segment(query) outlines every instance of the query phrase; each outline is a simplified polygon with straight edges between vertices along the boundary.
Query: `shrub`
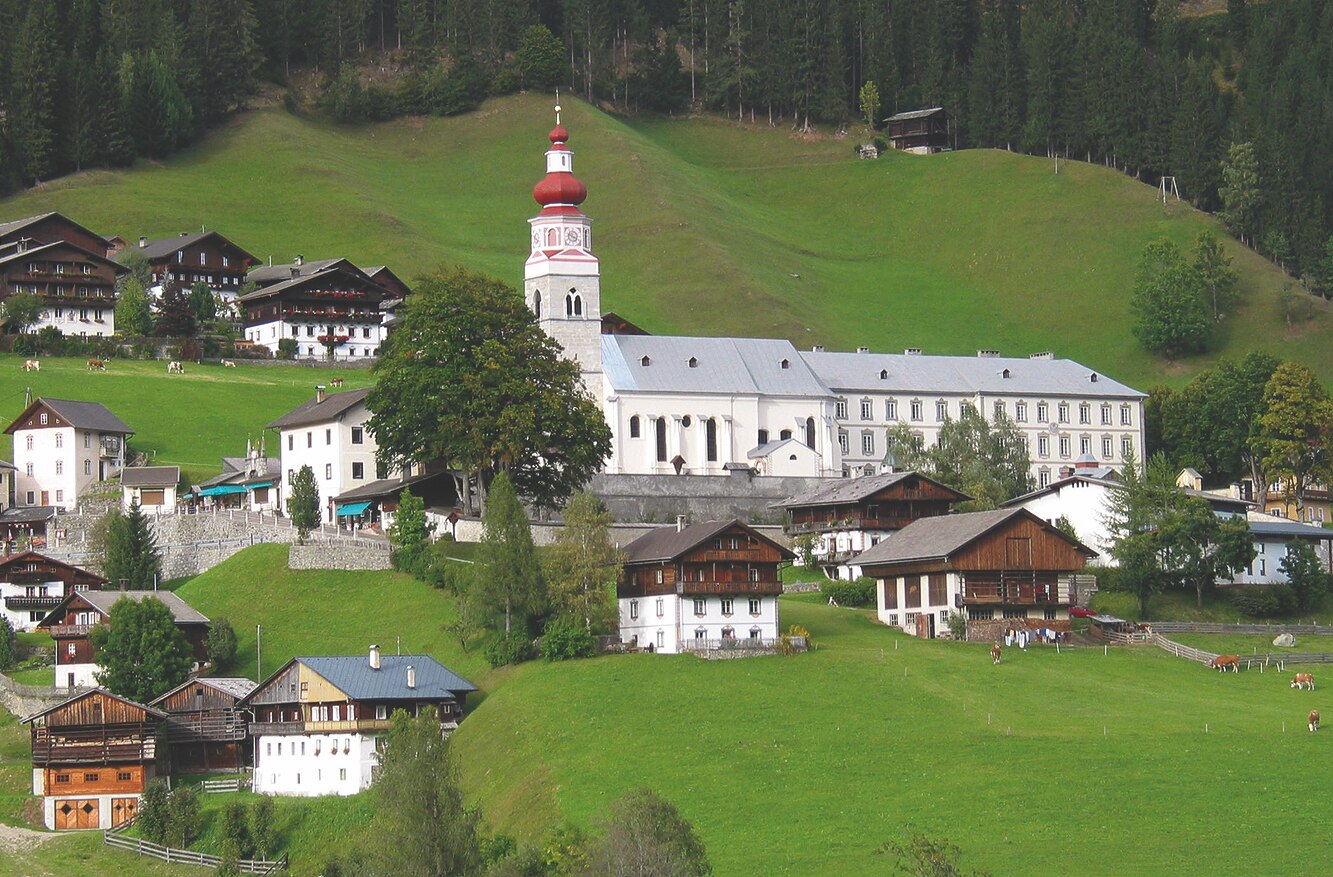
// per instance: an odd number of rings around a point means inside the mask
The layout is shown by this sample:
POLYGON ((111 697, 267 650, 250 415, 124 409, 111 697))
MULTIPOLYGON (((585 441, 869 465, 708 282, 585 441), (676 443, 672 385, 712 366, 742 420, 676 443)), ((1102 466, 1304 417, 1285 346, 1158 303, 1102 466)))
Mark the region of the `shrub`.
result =
POLYGON ((234 630, 228 619, 219 617, 210 622, 207 644, 208 656, 209 660, 213 665, 215 671, 227 668, 235 659, 237 651, 237 638, 234 630))
POLYGON ((485 652, 486 658, 492 667, 499 667, 504 665, 521 663, 529 658, 531 654, 531 643, 525 635, 516 630, 506 635, 502 634, 494 638, 487 646, 485 652))
POLYGON ((277 359, 290 360, 295 359, 298 344, 295 338, 284 338, 279 340, 277 359))
POLYGON ((250 836, 256 856, 262 859, 268 859, 275 851, 274 805, 271 796, 259 796, 255 801, 250 813, 251 819, 250 836))
POLYGON ((16 656, 15 651, 15 644, 16 640, 14 631, 7 618, 0 618, 0 670, 6 670, 14 664, 16 656))
POLYGON ((952 637, 956 640, 966 640, 966 618, 962 613, 956 612, 950 612, 947 616, 947 626, 952 637))
POLYGON ((840 605, 855 607, 869 607, 875 605, 876 597, 876 582, 872 579, 863 577, 852 581, 832 580, 822 583, 820 590, 825 597, 830 597, 840 605))
POLYGON ((889 143, 882 137, 873 137, 872 143, 882 155, 889 150, 889 143))
POLYGON ((1231 601, 1239 612, 1252 618, 1271 618, 1290 614, 1296 610, 1298 605, 1295 592, 1289 585, 1272 585, 1237 589, 1231 593, 1231 601))
POLYGON ((167 798, 166 815, 166 845, 185 850, 199 837, 201 827, 198 794, 194 786, 181 786, 171 792, 167 798))
POLYGON ((576 622, 564 619, 556 619, 546 625, 541 645, 542 656, 548 661, 556 661, 591 656, 596 653, 596 640, 585 626, 576 622))
POLYGON ((139 802, 136 822, 142 837, 152 843, 161 844, 166 843, 168 816, 167 809, 169 793, 165 781, 161 779, 153 779, 146 785, 139 802))
POLYGON ((238 858, 248 857, 254 848, 250 833, 250 820, 247 806, 243 800, 235 799, 227 802, 222 812, 221 829, 223 845, 238 858))

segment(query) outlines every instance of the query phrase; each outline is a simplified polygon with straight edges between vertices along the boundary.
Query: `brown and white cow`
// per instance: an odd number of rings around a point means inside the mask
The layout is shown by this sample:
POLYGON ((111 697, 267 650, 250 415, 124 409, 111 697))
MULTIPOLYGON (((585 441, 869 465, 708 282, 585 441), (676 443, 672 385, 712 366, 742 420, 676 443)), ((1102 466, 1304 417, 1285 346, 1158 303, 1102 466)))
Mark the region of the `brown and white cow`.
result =
POLYGON ((96 358, 91 359, 87 360, 87 367, 89 371, 106 371, 106 365, 103 360, 96 358))
POLYGON ((233 361, 224 359, 225 360, 221 360, 221 366, 225 368, 235 368, 237 364, 233 361))
POLYGON ((1235 655, 1219 655, 1209 662, 1208 666, 1221 672, 1225 672, 1229 670, 1233 672, 1239 672, 1239 656, 1235 655))
POLYGON ((343 386, 345 380, 341 377, 333 377, 330 381, 331 386, 339 388, 343 386))
POLYGON ((170 361, 167 368, 167 374, 185 374, 185 370, 181 362, 177 361, 170 361))
POLYGON ((1302 689, 1315 690, 1314 677, 1312 673, 1308 673, 1302 672, 1295 675, 1291 683, 1291 688, 1302 689))
POLYGON ((994 664, 998 665, 1000 663, 1002 651, 1001 646, 997 643, 991 647, 990 653, 994 664))
POLYGON ((1308 717, 1308 726, 1310 731, 1313 732, 1318 730, 1320 719, 1320 713, 1316 710, 1312 710, 1308 717))
POLYGON ((25 372, 36 371, 40 371, 40 360, 26 360, 21 367, 21 370, 25 372))

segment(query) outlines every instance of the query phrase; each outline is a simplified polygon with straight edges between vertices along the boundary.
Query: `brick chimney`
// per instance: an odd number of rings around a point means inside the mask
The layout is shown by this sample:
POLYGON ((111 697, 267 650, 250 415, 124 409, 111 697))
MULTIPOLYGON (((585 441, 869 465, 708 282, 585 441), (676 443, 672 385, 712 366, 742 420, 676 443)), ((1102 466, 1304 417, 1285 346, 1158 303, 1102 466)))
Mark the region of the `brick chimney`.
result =
POLYGON ((371 669, 378 670, 381 668, 381 658, 379 646, 373 643, 369 648, 368 662, 371 669))

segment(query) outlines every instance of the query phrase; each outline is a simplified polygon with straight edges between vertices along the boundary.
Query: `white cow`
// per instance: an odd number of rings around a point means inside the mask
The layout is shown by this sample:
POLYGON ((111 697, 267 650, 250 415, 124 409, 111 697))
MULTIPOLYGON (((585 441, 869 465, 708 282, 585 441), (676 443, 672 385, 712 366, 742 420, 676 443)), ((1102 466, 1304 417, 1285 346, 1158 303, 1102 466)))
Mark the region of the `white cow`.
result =
POLYGON ((181 362, 177 361, 172 361, 168 363, 167 372, 169 374, 184 374, 185 370, 181 362))
POLYGON ((26 372, 33 371, 40 371, 40 360, 26 360, 21 367, 22 371, 26 372))

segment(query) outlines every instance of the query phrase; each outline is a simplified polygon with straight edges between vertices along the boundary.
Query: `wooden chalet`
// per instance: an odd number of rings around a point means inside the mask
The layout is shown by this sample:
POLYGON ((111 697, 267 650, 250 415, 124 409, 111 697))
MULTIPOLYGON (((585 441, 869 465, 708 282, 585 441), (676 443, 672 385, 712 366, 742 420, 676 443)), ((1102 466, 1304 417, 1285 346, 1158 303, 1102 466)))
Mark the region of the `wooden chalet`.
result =
POLYGON ((386 266, 373 266, 363 270, 368 276, 386 290, 391 298, 400 300, 405 298, 411 293, 411 289, 399 276, 386 266))
POLYGON ((971 499, 966 495, 915 471, 834 480, 803 494, 791 498, 780 505, 788 512, 787 534, 795 538, 812 533, 820 538, 814 549, 814 558, 830 578, 854 579, 860 576, 860 567, 854 561, 860 554, 919 519, 948 514, 953 504, 971 499))
POLYGON ((879 580, 877 599, 879 620, 921 637, 935 637, 948 630, 948 614, 959 610, 966 616, 968 640, 994 641, 1007 630, 1069 632, 1072 577, 1097 553, 1022 508, 1015 508, 920 519, 860 556, 859 561, 866 574, 879 580))
POLYGON ((381 304, 392 296, 385 288, 346 260, 334 260, 334 264, 304 263, 288 266, 289 274, 285 280, 270 275, 274 268, 256 269, 249 277, 262 287, 240 298, 247 339, 276 351, 280 340, 289 338, 296 341, 298 358, 324 358, 330 349, 339 357, 356 358, 376 355, 384 336, 381 304))
POLYGON ((43 796, 44 823, 48 829, 107 829, 133 819, 145 784, 156 775, 165 755, 160 738, 165 715, 160 711, 97 688, 77 695, 21 721, 31 725, 33 794, 43 796))
POLYGON ((17 293, 31 293, 42 297, 47 307, 38 323, 28 329, 34 332, 45 326, 53 326, 66 335, 114 335, 115 281, 129 270, 109 259, 108 240, 59 213, 50 212, 0 224, 0 300, 17 293))
POLYGON ((256 688, 256 683, 243 677, 196 677, 185 681, 148 704, 165 713, 166 738, 170 746, 172 770, 178 772, 238 771, 249 763, 248 716, 237 704, 256 688))
POLYGON ((703 522, 686 526, 682 517, 675 526, 655 529, 625 546, 625 561, 617 588, 621 639, 632 645, 669 653, 685 650, 726 647, 738 639, 770 643, 778 636, 778 597, 783 589, 778 569, 796 556, 790 549, 737 520, 703 522))
POLYGON ((378 764, 378 740, 389 728, 394 711, 401 709, 414 716, 427 706, 435 708, 443 731, 454 730, 461 719, 466 696, 477 688, 429 655, 384 655, 373 645, 365 656, 295 657, 263 682, 237 704, 252 714, 249 731, 254 747, 254 791, 267 794, 307 796, 356 794, 373 784, 378 764))
POLYGON ((56 520, 58 510, 52 506, 39 506, 33 507, 17 506, 5 510, 0 516, 0 545, 6 553, 13 553, 20 550, 45 547, 48 527, 56 520))
POLYGON ((195 233, 183 233, 174 237, 156 239, 138 238, 138 250, 149 262, 154 282, 159 283, 169 280, 186 289, 202 281, 228 301, 236 299, 245 284, 250 267, 258 263, 258 259, 218 232, 205 230, 195 233))
POLYGON ((69 595, 52 609, 36 628, 47 631, 56 640, 56 687, 70 688, 94 685, 98 667, 95 650, 89 638, 92 628, 102 624, 108 624, 112 608, 119 599, 141 600, 152 598, 161 600, 172 613, 175 623, 191 646, 196 663, 201 666, 207 661, 207 643, 209 619, 191 607, 175 593, 168 591, 126 590, 104 590, 100 591, 79 591, 69 595))
POLYGON ((30 549, 0 558, 0 594, 3 598, 3 606, 0 615, 8 620, 13 629, 22 631, 31 629, 71 593, 92 589, 99 589, 107 582, 104 578, 75 566, 48 557, 30 549))
POLYGON ((930 154, 953 149, 955 145, 955 137, 951 115, 941 107, 930 108, 899 113, 885 120, 887 136, 892 148, 917 154, 930 154))

